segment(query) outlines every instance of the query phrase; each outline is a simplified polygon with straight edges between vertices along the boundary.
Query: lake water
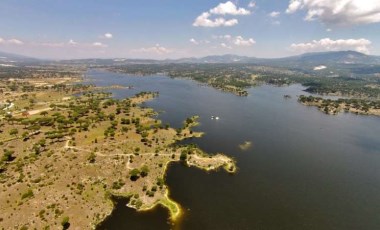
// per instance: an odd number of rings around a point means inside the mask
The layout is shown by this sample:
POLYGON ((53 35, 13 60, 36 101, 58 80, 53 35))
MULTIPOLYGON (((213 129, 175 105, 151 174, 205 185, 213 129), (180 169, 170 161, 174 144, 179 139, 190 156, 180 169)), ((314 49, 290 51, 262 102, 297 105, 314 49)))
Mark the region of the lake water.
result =
POLYGON ((174 127, 180 127, 183 120, 192 115, 200 115, 200 125, 195 129, 207 133, 204 137, 186 142, 197 144, 204 150, 210 153, 222 152, 236 159, 239 169, 237 174, 231 175, 222 171, 208 173, 195 168, 189 168, 175 163, 169 167, 166 180, 171 192, 171 198, 179 203, 185 211, 183 218, 173 226, 168 220, 168 212, 160 207, 152 211, 139 213, 125 206, 126 200, 120 200, 112 215, 97 228, 100 229, 228 229, 290 230, 303 229, 336 229, 375 230, 380 229, 380 118, 371 116, 359 116, 351 114, 342 114, 335 116, 325 115, 313 107, 303 106, 297 102, 297 95, 305 94, 303 86, 276 87, 266 85, 250 89, 248 97, 240 97, 200 85, 194 81, 177 79, 173 80, 165 76, 154 76, 142 77, 92 70, 87 73, 91 83, 102 86, 117 84, 128 86, 133 85, 133 89, 121 89, 111 90, 116 98, 124 98, 142 91, 160 91, 159 97, 145 104, 161 112, 159 118, 174 127), (238 146, 246 141, 251 141, 253 146, 244 152, 238 146), (292 95, 292 99, 283 99, 284 94, 292 95), (211 120, 212 115, 219 116, 221 120, 211 120))

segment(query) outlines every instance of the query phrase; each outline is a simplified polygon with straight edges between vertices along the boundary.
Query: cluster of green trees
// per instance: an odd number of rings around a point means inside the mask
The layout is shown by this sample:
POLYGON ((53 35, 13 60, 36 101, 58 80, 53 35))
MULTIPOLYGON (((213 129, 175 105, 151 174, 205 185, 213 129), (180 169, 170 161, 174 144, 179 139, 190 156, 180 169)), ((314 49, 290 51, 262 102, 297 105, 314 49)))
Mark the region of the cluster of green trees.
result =
POLYGON ((342 98, 335 100, 329 99, 325 99, 320 97, 308 96, 301 95, 298 100, 303 103, 316 103, 320 104, 320 108, 324 108, 323 109, 327 114, 329 111, 333 111, 337 112, 337 110, 340 106, 344 106, 344 108, 347 112, 350 108, 352 108, 363 111, 363 112, 367 112, 371 109, 380 109, 380 100, 358 99, 353 98, 351 99, 346 99, 342 98))
POLYGON ((139 179, 140 177, 144 177, 148 176, 149 171, 150 171, 147 165, 144 165, 139 169, 136 168, 131 170, 129 174, 130 175, 130 179, 133 181, 135 181, 139 179))
POLYGON ((61 66, 63 67, 58 66, 48 65, 36 65, 32 66, 22 66, 2 67, 0 70, 0 78, 25 78, 29 77, 44 78, 57 78, 72 77, 76 77, 80 74, 81 70, 78 69, 68 70, 67 66, 61 66))
MULTIPOLYGON (((258 81, 277 85, 287 85, 295 83, 301 84, 307 87, 307 92, 319 94, 341 94, 359 97, 380 98, 380 79, 373 76, 364 76, 360 74, 354 74, 350 71, 342 72, 335 77, 330 77, 314 71, 304 71, 304 69, 298 69, 287 67, 262 66, 253 64, 244 64, 239 63, 235 64, 149 64, 137 65, 117 66, 108 68, 112 71, 134 74, 151 75, 151 74, 164 73, 174 78, 189 78, 216 88, 234 93, 243 96, 247 96, 246 88, 256 85, 258 81), (252 74, 258 76, 255 80, 251 79, 252 74), (372 84, 377 87, 368 87, 372 84)), ((356 71, 363 72, 369 66, 366 66, 356 71)))
POLYGON ((136 94, 135 93, 135 97, 143 97, 149 95, 151 95, 153 97, 157 97, 159 94, 159 92, 143 91, 141 92, 140 92, 136 94))
POLYGON ((3 155, 0 161, 1 161, 0 163, 9 162, 13 161, 15 158, 13 154, 14 154, 14 151, 9 149, 3 149, 3 155))
MULTIPOLYGON (((10 114, 6 115, 4 121, 16 128, 9 129, 9 134, 17 138, 20 133, 24 141, 30 141, 30 136, 40 134, 43 127, 47 127, 51 128, 43 132, 44 137, 32 145, 32 152, 38 154, 47 150, 48 142, 63 141, 65 136, 72 136, 79 132, 88 131, 92 128, 95 128, 101 121, 110 121, 110 125, 105 131, 104 135, 107 136, 114 137, 118 128, 119 122, 114 113, 106 114, 102 107, 117 106, 115 113, 120 113, 129 114, 131 104, 129 99, 120 101, 111 99, 104 102, 104 97, 103 97, 93 93, 76 98, 74 102, 71 102, 67 105, 50 105, 54 109, 51 111, 45 111, 40 113, 41 116, 32 118, 26 117, 14 117, 10 114)), ((123 124, 135 123, 136 127, 141 127, 139 118, 123 118, 123 124)), ((12 158, 10 154, 5 150, 4 160, 7 161, 12 158)), ((120 130, 124 132, 129 131, 126 125, 120 130)), ((5 126, 4 122, 0 128, 1 132, 5 126)), ((142 136, 144 136, 146 132, 144 131, 142 136)))
POLYGON ((112 71, 135 74, 148 75, 160 73, 164 73, 173 78, 189 78, 222 90, 234 93, 241 96, 246 96, 247 92, 245 88, 252 86, 250 79, 250 75, 245 70, 237 69, 243 66, 238 66, 221 64, 194 64, 190 65, 186 64, 168 64, 156 65, 153 64, 149 65, 133 65, 112 67, 108 69, 112 71))
POLYGON ((365 78, 357 78, 339 77, 333 78, 323 77, 319 77, 291 76, 286 76, 264 75, 257 78, 260 80, 266 82, 270 84, 281 85, 297 83, 301 84, 307 87, 305 91, 316 94, 334 94, 350 96, 354 96, 360 98, 365 98, 380 99, 380 84, 377 83, 378 87, 370 87, 369 84, 376 84, 369 81, 365 78))

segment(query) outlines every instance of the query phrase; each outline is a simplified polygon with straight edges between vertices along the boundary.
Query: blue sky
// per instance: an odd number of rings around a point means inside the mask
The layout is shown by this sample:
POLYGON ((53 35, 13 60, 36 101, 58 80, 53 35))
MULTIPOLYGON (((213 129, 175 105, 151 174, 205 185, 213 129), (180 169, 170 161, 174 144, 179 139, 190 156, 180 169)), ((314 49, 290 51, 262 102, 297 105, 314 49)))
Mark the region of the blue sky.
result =
POLYGON ((0 51, 16 53, 35 57, 60 59, 97 57, 104 58, 122 57, 129 58, 153 58, 158 59, 214 55, 227 53, 260 57, 280 57, 308 52, 335 50, 355 50, 371 54, 380 55, 380 0, 251 0, 228 1, 204 0, 82 0, 2 0, 0 4, 0 51))

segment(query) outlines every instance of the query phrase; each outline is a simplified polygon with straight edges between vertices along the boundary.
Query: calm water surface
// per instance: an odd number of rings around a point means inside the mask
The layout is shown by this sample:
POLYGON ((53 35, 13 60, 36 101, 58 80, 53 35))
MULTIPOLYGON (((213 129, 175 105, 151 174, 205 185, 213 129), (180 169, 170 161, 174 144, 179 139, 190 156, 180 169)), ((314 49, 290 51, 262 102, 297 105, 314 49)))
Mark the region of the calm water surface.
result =
POLYGON ((236 159, 239 170, 236 175, 230 175, 222 171, 210 173, 176 164, 172 164, 168 171, 166 179, 173 199, 182 205, 185 213, 181 221, 173 226, 167 221, 168 213, 163 207, 150 212, 140 213, 125 207, 126 200, 120 200, 112 215, 98 229, 272 229, 276 230, 315 229, 336 229, 375 230, 380 229, 380 118, 376 117, 341 114, 337 116, 329 116, 319 112, 316 108, 303 106, 297 102, 296 95, 305 94, 301 85, 293 85, 289 87, 262 86, 250 89, 248 97, 239 97, 200 85, 191 80, 174 80, 164 76, 139 77, 96 70, 92 70, 88 74, 91 83, 98 85, 107 85, 118 84, 135 86, 132 90, 112 90, 116 98, 124 98, 142 91, 160 91, 160 97, 145 104, 161 112, 159 118, 175 127, 180 127, 183 120, 192 115, 200 115, 201 125, 195 129, 205 132, 205 136, 188 142, 197 144, 203 149, 211 153, 222 152, 236 159), (251 148, 245 151, 240 150, 238 145, 250 140, 253 144, 251 148), (283 99, 284 94, 292 95, 292 99, 287 100, 283 99), (221 117, 218 121, 209 119, 213 115, 221 117))

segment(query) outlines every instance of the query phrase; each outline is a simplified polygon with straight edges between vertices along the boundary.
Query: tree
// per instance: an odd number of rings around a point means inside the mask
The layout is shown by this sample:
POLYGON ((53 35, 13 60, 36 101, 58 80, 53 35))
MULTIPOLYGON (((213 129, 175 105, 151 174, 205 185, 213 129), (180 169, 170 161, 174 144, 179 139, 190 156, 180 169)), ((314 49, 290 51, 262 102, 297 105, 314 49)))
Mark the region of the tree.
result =
POLYGON ((156 184, 160 187, 162 187, 164 184, 164 179, 162 178, 157 178, 157 180, 156 184))
POLYGON ((23 193, 21 198, 24 199, 30 198, 34 196, 34 194, 32 190, 30 188, 27 192, 23 193))
POLYGON ((141 171, 140 174, 143 178, 144 177, 148 175, 149 171, 149 170, 148 166, 144 165, 140 170, 141 171))
POLYGON ((96 159, 96 156, 94 152, 91 152, 88 158, 89 163, 95 163, 96 159))
POLYGON ((13 155, 14 151, 13 150, 3 149, 4 153, 4 154, 1 159, 2 162, 9 162, 14 160, 16 158, 13 155))
POLYGON ((146 132, 142 132, 141 134, 142 138, 147 138, 149 134, 146 132))
POLYGON ((110 115, 108 116, 111 122, 112 121, 115 119, 115 116, 116 118, 115 114, 111 113, 112 114, 108 114, 110 115))
POLYGON ((13 117, 11 113, 7 113, 5 116, 6 121, 7 119, 8 124, 13 124, 13 117))
POLYGON ((178 128, 180 129, 176 129, 177 136, 180 136, 182 131, 182 129, 178 128))
POLYGON ((191 118, 187 118, 186 121, 187 126, 192 123, 193 123, 193 119, 191 118))
POLYGON ((27 119, 25 119, 21 121, 21 124, 25 126, 23 127, 26 128, 30 123, 31 122, 27 119))
POLYGON ((66 216, 62 219, 61 224, 64 230, 68 229, 70 227, 69 218, 70 217, 66 216))
POLYGON ((125 118, 121 118, 121 124, 128 124, 126 125, 130 124, 130 119, 125 118))
POLYGON ((9 132, 10 135, 15 136, 18 134, 18 129, 17 129, 13 128, 15 129, 11 129, 9 132))
POLYGON ((135 180, 139 179, 140 175, 140 171, 138 169, 134 169, 130 171, 130 179, 133 181, 137 181, 135 180))
POLYGON ((46 139, 41 139, 38 143, 40 146, 45 147, 46 145, 46 139))
POLYGON ((28 138, 29 134, 29 133, 25 131, 22 135, 22 137, 24 140, 28 138))
POLYGON ((180 160, 182 161, 186 161, 187 159, 187 154, 184 150, 182 153, 181 151, 180 160))
POLYGON ((77 122, 79 124, 80 128, 82 128, 82 124, 86 121, 83 119, 78 119, 77 122))
POLYGON ((45 142, 46 142, 44 139, 38 142, 33 145, 32 150, 34 150, 35 155, 36 154, 40 154, 43 150, 44 152, 45 142))
POLYGON ((37 124, 35 125, 33 125, 28 128, 29 130, 36 131, 40 130, 41 126, 37 124))
POLYGON ((115 130, 118 124, 118 121, 114 120, 112 122, 111 120, 111 125, 115 130))
POLYGON ((90 123, 94 123, 94 122, 97 118, 94 116, 89 116, 88 119, 92 122, 90 123))

